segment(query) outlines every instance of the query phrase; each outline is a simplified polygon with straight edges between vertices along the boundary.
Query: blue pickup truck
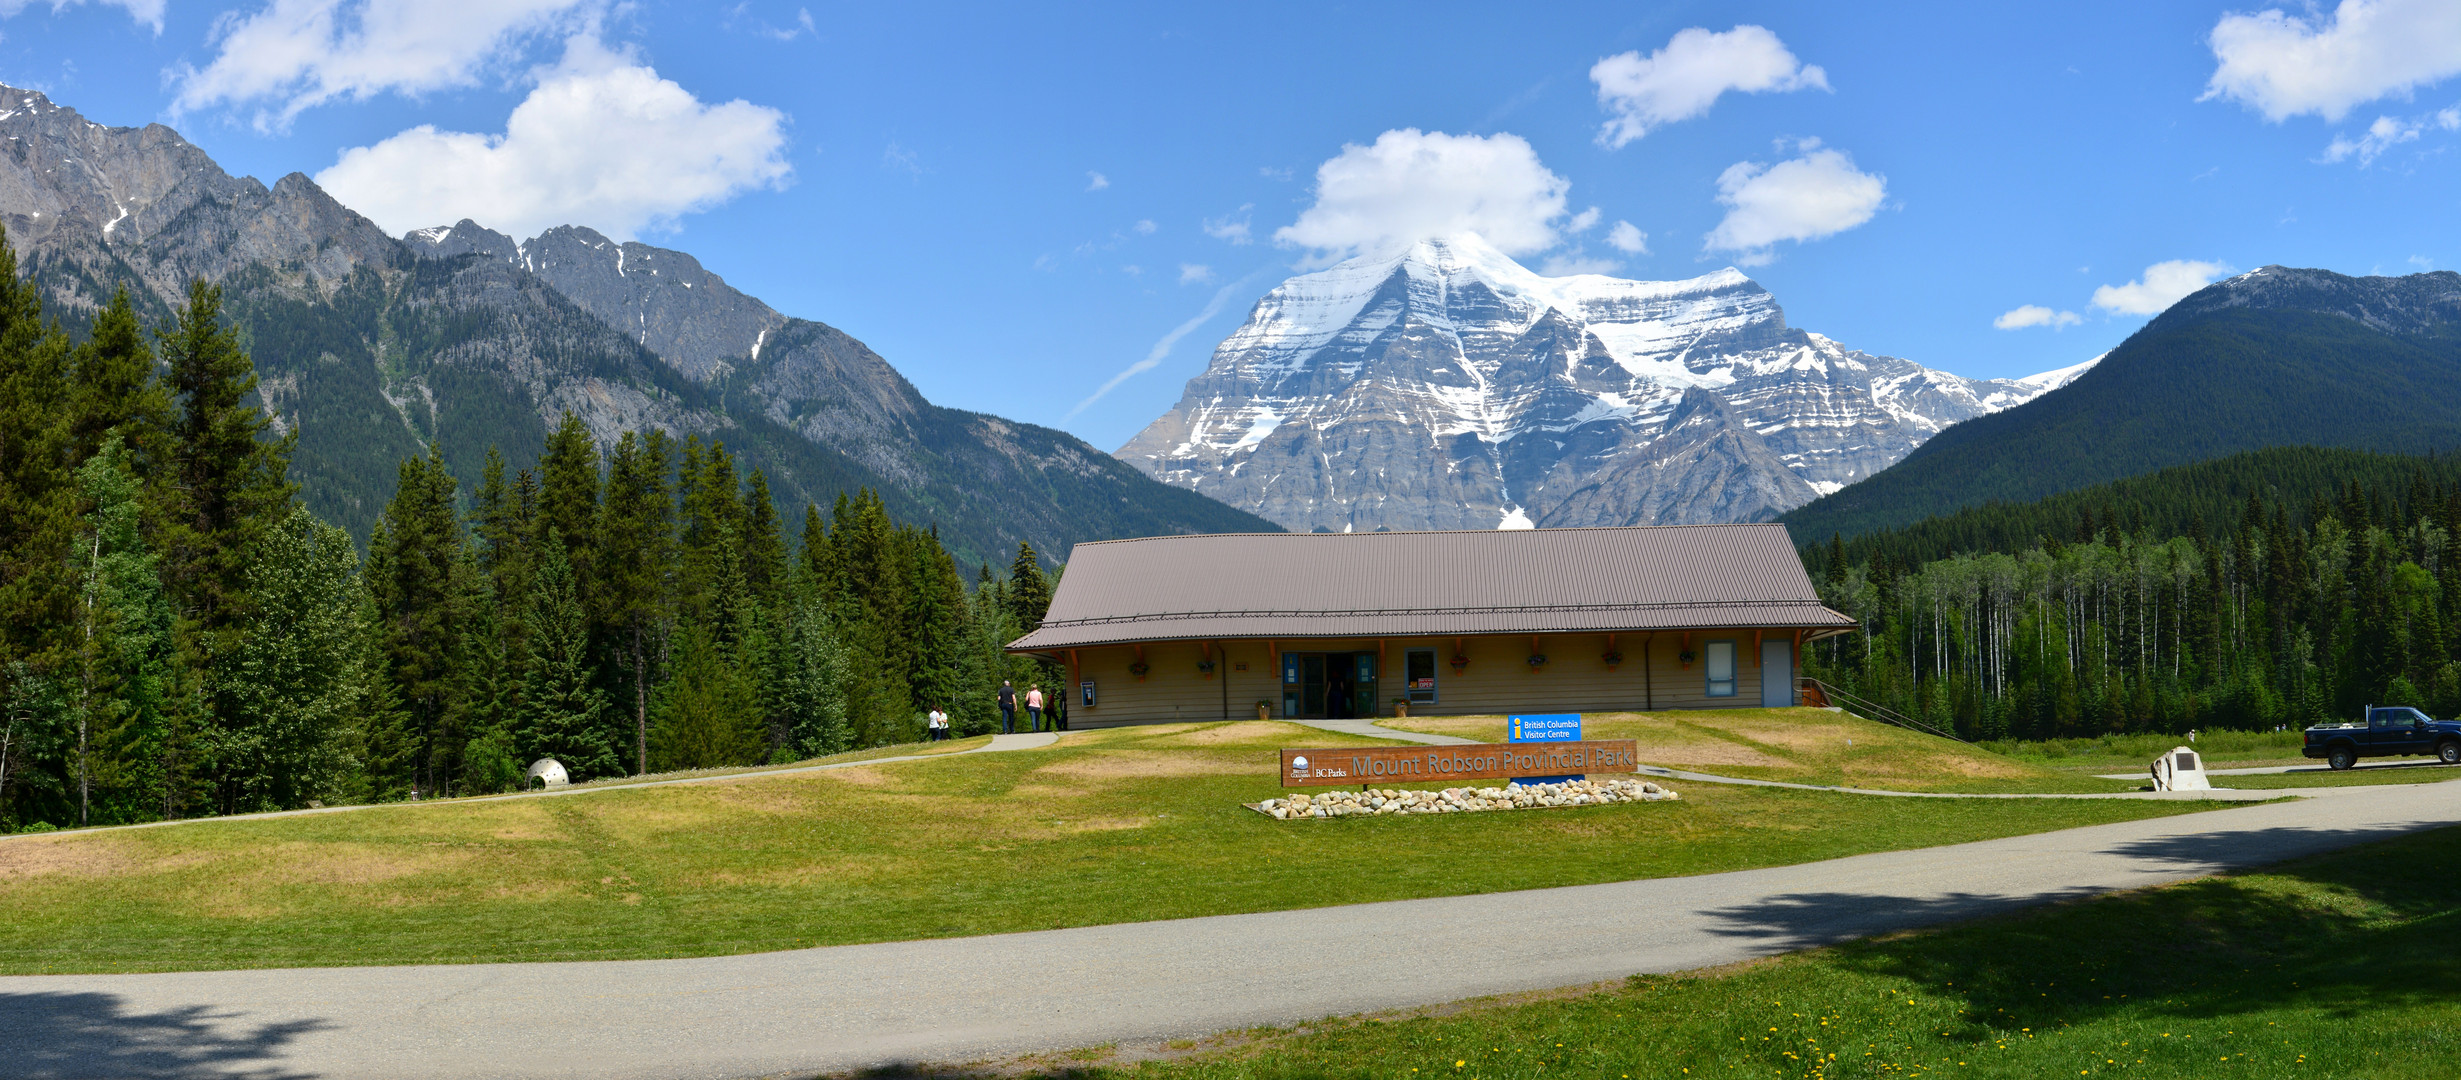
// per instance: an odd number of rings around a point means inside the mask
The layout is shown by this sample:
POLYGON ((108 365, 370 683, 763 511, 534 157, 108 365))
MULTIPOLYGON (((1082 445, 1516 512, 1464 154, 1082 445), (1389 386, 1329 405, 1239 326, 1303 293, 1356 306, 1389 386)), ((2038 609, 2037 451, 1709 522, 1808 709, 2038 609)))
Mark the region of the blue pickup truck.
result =
POLYGON ((2333 770, 2349 769, 2362 757, 2433 755, 2445 764, 2461 764, 2461 721, 2437 721, 2410 707, 2368 707, 2365 723, 2316 726, 2306 729, 2302 754, 2308 758, 2324 758, 2333 770))

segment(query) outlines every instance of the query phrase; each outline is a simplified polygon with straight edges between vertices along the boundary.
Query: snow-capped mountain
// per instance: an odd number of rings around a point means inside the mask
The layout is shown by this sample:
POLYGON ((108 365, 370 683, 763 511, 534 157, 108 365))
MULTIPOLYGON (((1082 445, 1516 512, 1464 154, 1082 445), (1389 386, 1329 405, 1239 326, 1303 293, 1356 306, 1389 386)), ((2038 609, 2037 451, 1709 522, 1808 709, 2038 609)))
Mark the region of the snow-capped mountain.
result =
POLYGON ((1288 280, 1262 298, 1176 405, 1116 453, 1148 473, 1296 529, 1352 530, 1658 524, 1763 520, 1888 466, 1945 426, 2037 398, 2089 369, 2094 361, 2024 379, 1975 380, 1856 350, 1788 325, 1773 296, 1731 267, 1692 280, 1649 283, 1588 274, 1553 279, 1531 272, 1472 234, 1421 242, 1397 254, 1362 257, 1288 280))

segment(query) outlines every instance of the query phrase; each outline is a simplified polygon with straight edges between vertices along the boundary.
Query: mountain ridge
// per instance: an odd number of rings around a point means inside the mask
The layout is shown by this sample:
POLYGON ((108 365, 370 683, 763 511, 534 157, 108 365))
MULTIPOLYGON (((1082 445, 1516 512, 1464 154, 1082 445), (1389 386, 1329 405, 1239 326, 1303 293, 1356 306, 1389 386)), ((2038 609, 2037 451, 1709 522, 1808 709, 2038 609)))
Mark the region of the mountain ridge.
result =
POLYGON ((1458 528, 1763 520, 1883 468, 1949 424, 2039 396, 2092 363, 2020 380, 1970 380, 1899 359, 1851 350, 1824 336, 1791 327, 1769 291, 1731 267, 1682 281, 1646 282, 1586 274, 1551 279, 1529 271, 1470 233, 1358 258, 1286 280, 1259 300, 1173 407, 1116 452, 1149 474, 1299 529, 1458 528))
POLYGON ((1885 472, 1785 515, 1799 539, 1893 528, 1990 501, 2019 502, 2248 450, 2287 445, 2310 445, 2396 453, 2426 453, 2461 445, 2461 274, 2443 271, 2397 277, 2352 277, 2323 270, 2268 266, 2208 286, 2172 305, 2059 392, 1949 429, 1885 472))
POLYGON ((0 217, 20 255, 18 268, 74 326, 125 285, 149 322, 167 318, 193 276, 219 283, 258 364, 262 399, 280 427, 302 432, 294 469, 312 509, 363 538, 391 491, 396 464, 434 439, 463 483, 475 482, 486 445, 498 443, 516 468, 534 459, 554 419, 570 408, 604 446, 622 429, 650 427, 727 442, 746 466, 763 469, 787 514, 859 486, 879 489, 899 519, 935 524, 961 559, 1003 564, 1021 541, 1056 561, 1077 540, 1173 532, 1270 530, 1271 523, 1159 483, 1062 431, 930 405, 886 360, 832 326, 786 317, 726 285, 686 253, 610 241, 584 229, 548 230, 525 258, 508 236, 470 224, 391 237, 296 172, 272 185, 230 175, 170 127, 106 128, 35 92, 0 86, 0 217))

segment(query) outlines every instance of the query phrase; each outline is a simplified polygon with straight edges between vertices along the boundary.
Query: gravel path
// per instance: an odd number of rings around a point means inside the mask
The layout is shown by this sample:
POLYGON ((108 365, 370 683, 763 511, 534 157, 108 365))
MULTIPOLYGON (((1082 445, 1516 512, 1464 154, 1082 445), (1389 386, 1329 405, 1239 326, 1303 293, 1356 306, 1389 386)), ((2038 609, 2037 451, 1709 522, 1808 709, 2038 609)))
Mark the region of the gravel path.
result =
POLYGON ((981 1057, 1190 1036, 1234 1028, 1695 968, 2113 890, 2152 886, 2461 822, 2461 782, 2350 789, 2346 794, 1764 870, 1532 891, 1101 927, 687 960, 0 978, 0 1077, 427 1078, 719 1078, 981 1057))

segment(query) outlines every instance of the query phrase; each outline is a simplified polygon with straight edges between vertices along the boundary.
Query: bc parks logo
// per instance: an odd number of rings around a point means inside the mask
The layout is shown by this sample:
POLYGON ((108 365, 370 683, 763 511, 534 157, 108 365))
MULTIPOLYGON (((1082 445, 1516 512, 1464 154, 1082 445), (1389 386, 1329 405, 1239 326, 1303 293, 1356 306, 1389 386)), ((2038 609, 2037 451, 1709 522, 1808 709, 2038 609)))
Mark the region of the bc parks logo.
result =
POLYGON ((1293 775, 1305 775, 1309 768, 1309 759, 1303 755, 1292 758, 1291 769, 1293 775))

